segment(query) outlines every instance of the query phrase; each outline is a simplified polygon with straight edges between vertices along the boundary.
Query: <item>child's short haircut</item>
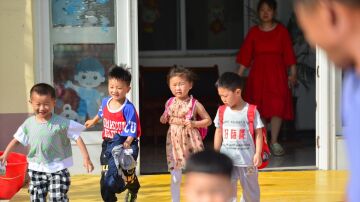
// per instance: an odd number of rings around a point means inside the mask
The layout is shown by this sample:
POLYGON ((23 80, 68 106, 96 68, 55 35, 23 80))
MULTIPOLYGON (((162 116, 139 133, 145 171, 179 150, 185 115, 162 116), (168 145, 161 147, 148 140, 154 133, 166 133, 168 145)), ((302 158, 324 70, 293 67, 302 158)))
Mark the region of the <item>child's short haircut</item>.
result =
POLYGON ((216 83, 216 87, 219 88, 219 87, 231 90, 231 91, 235 91, 237 89, 241 89, 242 91, 244 84, 244 79, 237 74, 232 72, 226 72, 221 75, 216 83))
POLYGON ((31 88, 30 93, 30 98, 34 92, 40 95, 48 95, 52 96, 50 97, 54 99, 56 98, 55 89, 50 85, 46 83, 40 83, 36 84, 31 88))
POLYGON ((231 176, 233 168, 233 163, 231 159, 226 155, 215 151, 213 150, 205 150, 191 155, 187 162, 186 169, 186 173, 194 172, 210 174, 219 175, 223 175, 227 177, 231 178, 231 176))
POLYGON ((182 67, 173 67, 169 72, 167 76, 167 83, 169 84, 171 78, 176 76, 184 78, 189 82, 194 83, 194 82, 196 79, 196 75, 189 69, 182 67))
POLYGON ((108 75, 108 79, 115 79, 120 80, 126 82, 129 87, 131 83, 131 74, 128 70, 123 67, 119 66, 113 66, 109 71, 108 75))

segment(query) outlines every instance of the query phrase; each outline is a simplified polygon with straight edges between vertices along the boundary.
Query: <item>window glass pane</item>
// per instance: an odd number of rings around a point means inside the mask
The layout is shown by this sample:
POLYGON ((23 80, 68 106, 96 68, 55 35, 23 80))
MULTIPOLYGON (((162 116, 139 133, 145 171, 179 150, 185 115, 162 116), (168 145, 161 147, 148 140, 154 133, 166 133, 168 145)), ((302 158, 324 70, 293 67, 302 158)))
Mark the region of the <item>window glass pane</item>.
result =
MULTIPOLYGON (((83 123, 96 115, 103 97, 108 95, 107 88, 106 74, 110 66, 115 63, 115 44, 116 40, 115 17, 115 0, 51 0, 51 17, 52 21, 50 36, 52 49, 53 75, 53 81, 57 91, 57 102, 55 112, 68 118, 83 123)), ((93 128, 93 130, 101 130, 100 124, 93 128)))
POLYGON ((203 1, 186 0, 186 27, 187 49, 191 50, 202 49, 238 49, 243 39, 243 29, 244 25, 243 8, 243 0, 201 0, 203 1))
POLYGON ((138 25, 139 47, 140 51, 163 50, 176 50, 180 49, 180 36, 179 5, 179 0, 139 0, 139 11, 138 9, 139 19, 138 25))

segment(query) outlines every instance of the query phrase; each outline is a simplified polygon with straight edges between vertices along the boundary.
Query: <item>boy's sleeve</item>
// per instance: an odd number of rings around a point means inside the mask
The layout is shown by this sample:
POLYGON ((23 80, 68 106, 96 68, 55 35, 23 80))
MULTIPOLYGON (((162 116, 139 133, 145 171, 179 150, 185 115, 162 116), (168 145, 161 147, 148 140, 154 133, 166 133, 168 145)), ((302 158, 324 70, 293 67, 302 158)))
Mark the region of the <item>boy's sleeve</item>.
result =
POLYGON ((126 121, 126 125, 124 129, 121 134, 121 136, 130 136, 136 138, 137 138, 139 134, 138 133, 138 125, 140 124, 138 120, 136 111, 134 106, 130 104, 128 104, 124 107, 123 112, 123 114, 126 121))
POLYGON ((18 141, 24 146, 27 146, 29 143, 28 129, 26 128, 25 124, 24 124, 20 126, 15 133, 13 137, 18 141))
POLYGON ((110 98, 104 98, 102 101, 100 108, 99 106, 98 114, 97 114, 99 118, 101 118, 102 120, 103 116, 103 110, 106 106, 109 99, 110 98))
POLYGON ((255 129, 263 128, 264 126, 261 119, 260 115, 257 109, 255 111, 254 125, 255 129))
POLYGON ((67 134, 67 137, 72 140, 76 141, 80 136, 81 132, 85 130, 86 128, 85 126, 79 123, 72 120, 70 120, 69 126, 67 134))
POLYGON ((219 128, 220 126, 218 114, 219 114, 219 109, 218 109, 214 120, 214 124, 216 128, 219 128))

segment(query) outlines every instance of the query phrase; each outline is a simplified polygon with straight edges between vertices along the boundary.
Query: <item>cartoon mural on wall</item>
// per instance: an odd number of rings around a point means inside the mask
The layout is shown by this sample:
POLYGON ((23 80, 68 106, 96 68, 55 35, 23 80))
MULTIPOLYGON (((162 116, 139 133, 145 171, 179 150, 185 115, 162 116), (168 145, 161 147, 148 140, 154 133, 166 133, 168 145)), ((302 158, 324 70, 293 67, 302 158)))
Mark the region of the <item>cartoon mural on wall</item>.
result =
POLYGON ((84 120, 81 119, 77 112, 73 111, 70 105, 69 104, 65 104, 63 107, 63 111, 60 114, 60 116, 62 116, 68 119, 70 119, 76 121, 80 123, 84 123, 84 120))
POLYGON ((149 33, 153 33, 155 30, 154 25, 160 16, 160 13, 158 7, 158 1, 156 0, 144 0, 140 2, 139 1, 140 6, 142 9, 141 17, 142 21, 142 27, 144 32, 149 33))
POLYGON ((210 6, 209 11, 209 27, 210 31, 214 34, 218 34, 226 30, 225 25, 225 15, 223 2, 219 1, 219 2, 214 3, 210 6))
POLYGON ((104 31, 108 31, 108 27, 114 27, 114 0, 51 0, 52 8, 52 21, 53 27, 64 27, 68 26, 73 27, 100 27, 104 31))
MULTIPOLYGON (((63 111, 70 109, 76 113, 76 116, 72 115, 71 117, 70 115, 70 119, 75 120, 75 116, 77 121, 81 123, 85 123, 86 118, 87 114, 87 106, 85 101, 79 97, 76 91, 70 88, 66 88, 65 89, 63 85, 57 85, 56 88, 57 92, 56 107, 56 113, 58 113, 62 115, 64 115, 63 111), (65 108, 65 104, 66 105, 70 106, 65 108)), ((73 114, 75 113, 70 113, 73 114)))
POLYGON ((70 80, 65 83, 65 88, 70 88, 74 89, 82 100, 85 100, 86 104, 87 112, 87 117, 93 117, 97 114, 99 106, 100 106, 101 98, 104 94, 99 92, 96 88, 105 81, 105 71, 103 66, 96 58, 88 57, 81 60, 76 66, 75 71, 74 80, 77 81, 78 85, 76 85, 70 80))
MULTIPOLYGON (((56 88, 56 93, 57 97, 56 104, 55 113, 62 115, 82 123, 96 115, 100 105, 101 100, 107 93, 107 86, 105 74, 114 63, 115 44, 55 44, 53 50, 54 55, 53 64, 53 73, 54 85, 56 88)), ((98 130, 96 126, 93 130, 98 130)))

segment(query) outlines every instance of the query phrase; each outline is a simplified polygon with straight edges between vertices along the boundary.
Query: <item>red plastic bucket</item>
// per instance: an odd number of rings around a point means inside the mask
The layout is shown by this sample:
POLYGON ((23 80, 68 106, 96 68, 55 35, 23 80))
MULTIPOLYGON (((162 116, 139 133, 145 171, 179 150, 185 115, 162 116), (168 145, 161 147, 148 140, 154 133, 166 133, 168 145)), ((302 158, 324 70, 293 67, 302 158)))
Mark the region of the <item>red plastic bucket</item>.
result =
MULTIPOLYGON (((0 195, 0 199, 11 199, 20 189, 23 186, 27 167, 27 159, 25 155, 18 153, 13 152, 9 154, 7 161, 6 170, 6 174, 1 176, 0 177, 0 188, 1 186, 0 195)), ((0 151, 0 155, 2 155, 4 151, 0 151)))

